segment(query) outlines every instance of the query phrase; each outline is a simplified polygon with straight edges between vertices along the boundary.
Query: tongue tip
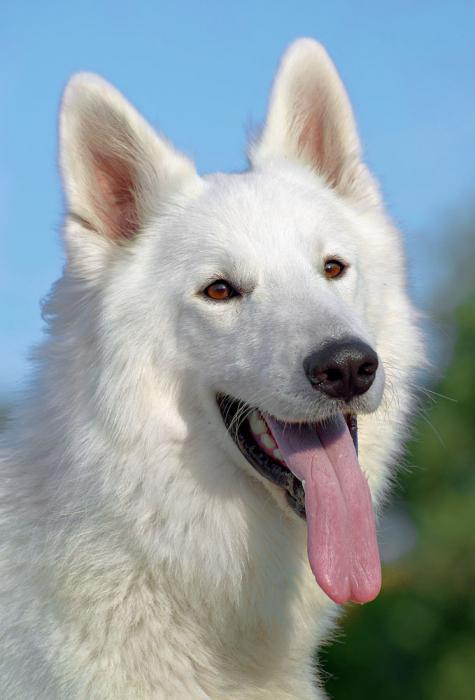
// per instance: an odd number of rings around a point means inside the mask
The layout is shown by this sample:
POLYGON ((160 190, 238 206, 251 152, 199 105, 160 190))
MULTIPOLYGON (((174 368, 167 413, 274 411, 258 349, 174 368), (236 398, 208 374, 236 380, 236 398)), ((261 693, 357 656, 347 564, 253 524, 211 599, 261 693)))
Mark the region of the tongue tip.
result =
POLYGON ((380 594, 382 583, 381 578, 381 574, 379 571, 379 576, 377 576, 371 581, 367 581, 363 584, 356 587, 354 586, 352 590, 352 596, 351 598, 352 602, 364 604, 372 601, 380 594))
POLYGON ((319 586, 333 602, 342 605, 351 602, 359 604, 364 604, 372 601, 380 594, 382 582, 381 579, 381 573, 372 580, 357 584, 338 585, 338 583, 321 580, 321 576, 315 577, 319 586))
POLYGON ((349 594, 345 594, 338 592, 325 590, 325 592, 332 601, 340 605, 342 605, 350 602, 360 604, 368 603, 374 600, 380 594, 380 586, 377 590, 364 592, 352 592, 349 594))
POLYGON ((325 580, 318 576, 315 576, 318 585, 332 601, 338 604, 346 604, 351 598, 351 589, 347 580, 346 585, 339 581, 332 582, 325 580))
POLYGON ((351 597, 349 600, 354 603, 363 604, 368 603, 372 601, 379 595, 381 588, 380 584, 377 588, 376 586, 372 589, 368 589, 364 591, 359 591, 355 594, 353 591, 351 597))

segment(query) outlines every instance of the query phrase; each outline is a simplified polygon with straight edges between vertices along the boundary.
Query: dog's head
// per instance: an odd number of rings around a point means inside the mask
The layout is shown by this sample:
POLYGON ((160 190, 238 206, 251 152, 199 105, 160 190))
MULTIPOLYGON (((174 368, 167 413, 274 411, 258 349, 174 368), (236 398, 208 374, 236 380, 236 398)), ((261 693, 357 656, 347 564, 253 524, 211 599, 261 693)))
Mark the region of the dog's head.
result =
POLYGON ((185 386, 188 402, 208 415, 209 437, 226 450, 233 462, 277 487, 287 505, 308 520, 310 561, 320 583, 335 600, 372 598, 380 586, 368 487, 356 461, 356 416, 376 412, 385 395, 385 372, 392 374, 400 340, 392 337, 391 315, 400 314, 403 330, 410 322, 410 308, 405 300, 401 253, 397 236, 385 219, 378 191, 363 162, 352 111, 343 86, 326 52, 312 40, 299 40, 289 49, 277 74, 265 127, 250 149, 250 170, 242 174, 199 177, 192 163, 157 135, 111 85, 92 75, 74 77, 65 93, 61 122, 62 168, 70 210, 66 236, 70 274, 98 295, 104 337, 114 338, 105 351, 106 360, 131 378, 135 394, 151 390, 140 381, 155 371, 165 383, 185 386), (348 527, 359 531, 348 545, 348 527))

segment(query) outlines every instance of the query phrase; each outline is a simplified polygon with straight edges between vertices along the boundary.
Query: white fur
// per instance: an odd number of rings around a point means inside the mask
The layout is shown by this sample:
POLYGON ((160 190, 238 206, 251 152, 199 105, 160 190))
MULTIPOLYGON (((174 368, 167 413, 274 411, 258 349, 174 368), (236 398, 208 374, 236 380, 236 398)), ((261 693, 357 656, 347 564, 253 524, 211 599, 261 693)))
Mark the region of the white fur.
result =
POLYGON ((290 512, 279 489, 258 478, 226 432, 214 398, 217 391, 228 393, 281 418, 315 420, 332 410, 304 378, 302 359, 327 339, 355 333, 377 349, 382 365, 371 391, 353 403, 360 416, 360 461, 369 481, 376 506, 381 502, 401 440, 411 401, 411 374, 421 361, 421 345, 405 287, 404 260, 399 237, 385 215, 376 186, 361 161, 361 151, 348 98, 330 60, 320 45, 304 38, 290 47, 277 74, 264 133, 251 149, 252 168, 244 174, 199 177, 190 161, 157 136, 116 90, 94 75, 76 75, 65 92, 61 116, 61 163, 69 210, 65 226, 66 266, 46 305, 50 334, 36 353, 36 373, 27 397, 8 429, 2 457, 0 694, 3 699, 168 699, 313 700, 325 696, 314 679, 313 655, 338 611, 315 584, 306 555, 306 525, 290 512), (222 276, 245 290, 242 300, 219 304, 204 300, 199 291, 222 276), (326 280, 322 272, 323 259, 336 254, 351 264, 342 280, 326 280))

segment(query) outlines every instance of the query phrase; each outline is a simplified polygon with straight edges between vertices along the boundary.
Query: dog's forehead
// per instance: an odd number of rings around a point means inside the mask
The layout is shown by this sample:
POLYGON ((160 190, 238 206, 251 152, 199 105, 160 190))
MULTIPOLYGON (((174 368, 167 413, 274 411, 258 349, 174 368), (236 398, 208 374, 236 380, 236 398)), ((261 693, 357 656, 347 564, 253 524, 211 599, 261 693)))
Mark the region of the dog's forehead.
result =
POLYGON ((356 215, 345 202, 314 173, 302 167, 284 163, 236 174, 217 174, 203 178, 200 191, 174 209, 150 240, 153 250, 152 275, 155 264, 164 265, 167 261, 176 267, 176 261, 192 261, 193 276, 200 278, 231 274, 232 270, 239 270, 240 278, 255 279, 256 275, 270 274, 282 279, 290 269, 304 275, 326 255, 339 255, 346 259, 354 259, 359 226, 356 215))
POLYGON ((299 167, 283 164, 282 166, 237 174, 208 176, 203 194, 195 204, 193 215, 209 232, 211 237, 232 241, 237 237, 241 242, 246 239, 255 243, 261 241, 265 244, 271 240, 273 245, 280 243, 304 243, 311 239, 313 245, 320 235, 325 236, 330 232, 343 231, 352 223, 347 208, 319 177, 299 167))

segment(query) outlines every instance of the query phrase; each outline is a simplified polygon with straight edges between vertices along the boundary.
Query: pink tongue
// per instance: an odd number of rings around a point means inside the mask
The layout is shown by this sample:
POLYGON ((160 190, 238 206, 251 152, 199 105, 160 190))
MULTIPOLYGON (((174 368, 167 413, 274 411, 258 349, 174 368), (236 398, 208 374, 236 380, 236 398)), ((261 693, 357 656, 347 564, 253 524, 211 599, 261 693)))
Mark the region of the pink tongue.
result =
POLYGON ((374 516, 368 484, 359 466, 356 453, 351 436, 343 416, 339 416, 324 425, 284 424, 270 417, 266 419, 287 466, 297 478, 305 481, 305 500, 308 534, 308 556, 312 570, 318 583, 331 599, 339 604, 350 600, 361 603, 370 601, 378 595, 381 585, 381 570, 374 516))

